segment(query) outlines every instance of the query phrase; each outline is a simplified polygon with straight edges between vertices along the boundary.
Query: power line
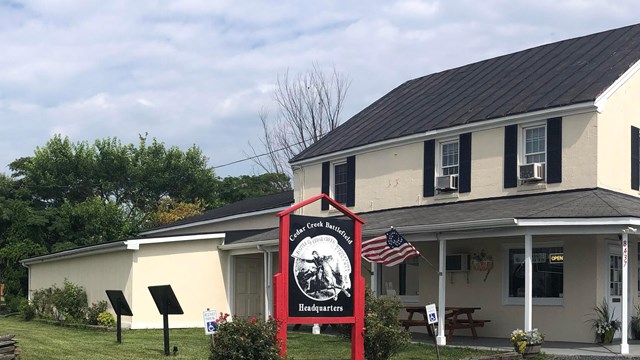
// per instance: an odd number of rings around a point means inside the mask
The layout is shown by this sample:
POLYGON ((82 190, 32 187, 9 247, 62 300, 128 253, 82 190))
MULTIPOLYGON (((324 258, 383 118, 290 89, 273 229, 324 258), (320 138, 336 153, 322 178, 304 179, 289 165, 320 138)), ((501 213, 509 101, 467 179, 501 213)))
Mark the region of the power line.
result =
POLYGON ((226 163, 221 165, 214 166, 211 168, 215 169, 224 167, 251 160, 274 153, 286 150, 291 148, 291 147, 305 143, 304 139, 302 141, 286 146, 282 148, 271 151, 256 155, 226 163))

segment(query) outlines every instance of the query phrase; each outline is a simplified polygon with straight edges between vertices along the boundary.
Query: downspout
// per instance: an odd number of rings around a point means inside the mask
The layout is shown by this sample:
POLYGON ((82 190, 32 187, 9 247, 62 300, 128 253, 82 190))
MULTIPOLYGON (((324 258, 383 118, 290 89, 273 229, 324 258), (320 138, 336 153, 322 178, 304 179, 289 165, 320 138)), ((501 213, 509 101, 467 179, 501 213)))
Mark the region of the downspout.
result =
POLYGON ((27 298, 30 302, 32 300, 31 295, 31 275, 30 266, 25 264, 24 262, 21 262, 21 265, 26 268, 27 268, 28 272, 28 283, 27 298))
POLYGON ((263 261, 264 279, 265 287, 264 291, 265 301, 265 321, 271 316, 272 302, 272 278, 270 274, 272 273, 272 259, 271 252, 265 249, 263 245, 257 245, 257 249, 263 252, 263 261))

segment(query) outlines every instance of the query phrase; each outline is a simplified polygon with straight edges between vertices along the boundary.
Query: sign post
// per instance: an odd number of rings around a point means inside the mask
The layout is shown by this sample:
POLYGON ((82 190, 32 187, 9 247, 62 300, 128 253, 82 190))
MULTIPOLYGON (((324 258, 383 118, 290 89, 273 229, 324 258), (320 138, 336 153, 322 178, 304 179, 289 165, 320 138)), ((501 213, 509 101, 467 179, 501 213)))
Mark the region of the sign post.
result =
POLYGON ((434 334, 433 339, 435 346, 437 354, 437 359, 439 360, 440 358, 439 349, 435 334, 436 334, 433 323, 434 324, 438 324, 437 310, 435 304, 429 304, 424 307, 426 308, 427 320, 429 326, 432 334, 434 334))
POLYGON ((279 272, 274 277, 274 315, 280 326, 278 335, 281 345, 281 354, 286 357, 287 324, 352 324, 352 360, 364 360, 364 279, 360 273, 361 265, 361 235, 363 220, 324 193, 296 204, 280 213, 279 272), (339 219, 294 215, 292 212, 319 200, 327 201, 346 216, 339 219))
POLYGON ((117 343, 121 343, 121 315, 130 316, 134 316, 127 301, 122 291, 120 290, 106 290, 106 293, 116 314, 117 318, 116 325, 117 334, 116 339, 117 343))
MULTIPOLYGON (((161 285, 159 286, 149 286, 148 288, 161 315, 163 315, 163 329, 164 351, 165 356, 169 356, 169 326, 168 315, 173 314, 184 314, 184 313, 170 285, 161 285)), ((178 349, 174 347, 174 353, 178 349)))

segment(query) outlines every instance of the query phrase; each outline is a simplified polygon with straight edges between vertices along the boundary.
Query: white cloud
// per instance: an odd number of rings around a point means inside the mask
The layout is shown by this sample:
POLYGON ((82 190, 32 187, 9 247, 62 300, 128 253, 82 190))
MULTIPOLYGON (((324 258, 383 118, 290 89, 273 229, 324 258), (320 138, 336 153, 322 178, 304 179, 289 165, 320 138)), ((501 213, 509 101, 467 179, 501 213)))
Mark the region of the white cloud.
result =
MULTIPOLYGON (((271 93, 278 74, 307 70, 314 61, 328 67, 334 64, 353 80, 344 110, 345 117, 352 115, 404 81, 419 76, 548 42, 631 24, 640 10, 640 2, 600 1, 559 1, 513 2, 504 0, 478 1, 471 0, 439 1, 412 0, 363 2, 344 1, 303 2, 290 0, 281 2, 209 0, 166 1, 28 0, 9 5, 0 1, 0 164, 31 154, 36 146, 45 144, 52 134, 62 133, 77 141, 116 136, 126 142, 136 142, 138 134, 147 133, 165 143, 185 148, 193 144, 200 146, 214 166, 242 158, 248 140, 256 141, 260 133, 258 113, 263 107, 274 114, 275 108, 271 93)), ((236 175, 253 170, 249 163, 220 169, 218 173, 236 175)))

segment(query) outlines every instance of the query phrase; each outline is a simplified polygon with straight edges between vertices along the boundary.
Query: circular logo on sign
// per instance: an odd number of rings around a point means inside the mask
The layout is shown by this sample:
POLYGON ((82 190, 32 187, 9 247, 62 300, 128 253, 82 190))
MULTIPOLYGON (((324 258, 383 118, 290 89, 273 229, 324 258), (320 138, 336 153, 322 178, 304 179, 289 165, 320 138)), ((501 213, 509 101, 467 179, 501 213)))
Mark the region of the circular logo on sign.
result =
POLYGON ((308 297, 316 301, 337 300, 340 295, 350 297, 351 281, 350 283, 351 264, 346 253, 333 236, 325 235, 320 235, 312 238, 308 236, 298 244, 291 255, 294 259, 293 271, 298 288, 308 297))

